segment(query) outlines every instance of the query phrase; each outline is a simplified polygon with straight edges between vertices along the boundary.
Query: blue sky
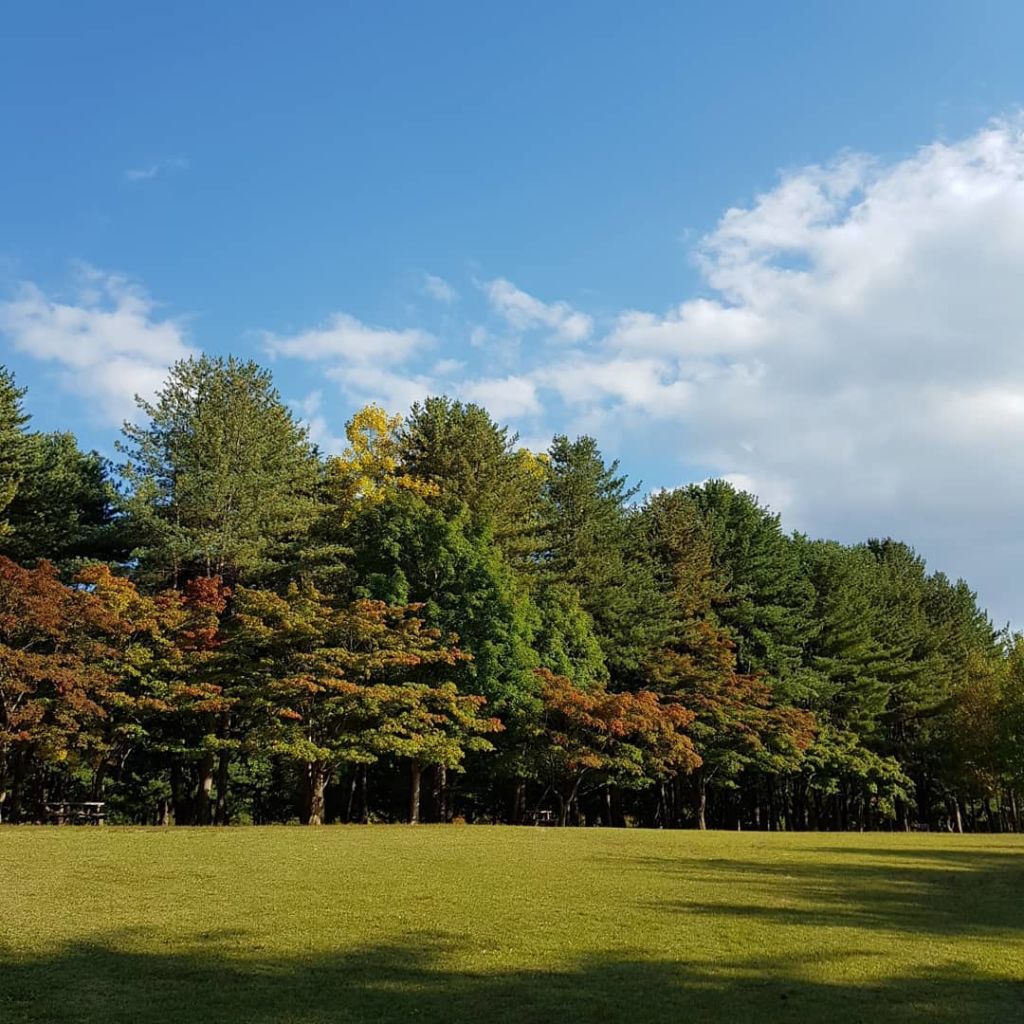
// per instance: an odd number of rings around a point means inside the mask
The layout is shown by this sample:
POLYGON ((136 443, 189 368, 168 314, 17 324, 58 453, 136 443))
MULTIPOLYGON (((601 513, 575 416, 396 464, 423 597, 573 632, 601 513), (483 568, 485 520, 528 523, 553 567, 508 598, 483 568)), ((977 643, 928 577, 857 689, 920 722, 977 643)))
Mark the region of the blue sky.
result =
POLYGON ((0 356, 28 387, 37 427, 67 427, 108 453, 133 391, 150 389, 170 360, 191 351, 238 352, 271 362, 281 390, 331 449, 353 409, 373 398, 399 410, 416 395, 439 390, 482 401, 538 446, 554 431, 589 431, 649 488, 723 473, 764 495, 792 527, 849 540, 892 533, 913 541, 935 567, 970 578, 999 619, 1024 623, 1024 601, 1004 568, 1024 553, 1016 526, 1024 505, 1019 441, 1024 440, 1024 297, 1024 187, 1022 6, 1012 3, 657 3, 97 4, 35 2, 9 8, 0 49, 0 356))

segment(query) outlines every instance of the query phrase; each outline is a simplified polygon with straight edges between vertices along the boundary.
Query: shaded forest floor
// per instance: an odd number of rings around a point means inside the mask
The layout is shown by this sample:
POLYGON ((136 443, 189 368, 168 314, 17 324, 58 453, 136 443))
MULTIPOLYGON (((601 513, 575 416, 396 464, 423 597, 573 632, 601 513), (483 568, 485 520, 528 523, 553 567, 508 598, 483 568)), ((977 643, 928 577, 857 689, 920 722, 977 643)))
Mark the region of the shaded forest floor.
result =
POLYGON ((123 1024, 173 1021, 267 1024, 334 1022, 666 1022, 978 1022, 1024 1020, 1024 836, 712 833, 481 827, 353 827, 308 830, 287 827, 214 830, 0 828, 0 1021, 123 1024))

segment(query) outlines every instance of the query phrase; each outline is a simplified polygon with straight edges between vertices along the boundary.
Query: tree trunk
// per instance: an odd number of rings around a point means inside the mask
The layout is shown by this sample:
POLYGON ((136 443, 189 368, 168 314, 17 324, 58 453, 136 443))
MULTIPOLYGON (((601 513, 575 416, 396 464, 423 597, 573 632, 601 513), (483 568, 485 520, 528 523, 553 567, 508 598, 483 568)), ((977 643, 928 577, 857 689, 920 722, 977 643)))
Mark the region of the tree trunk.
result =
POLYGON ((437 766, 437 778, 438 798, 437 805, 438 821, 442 823, 448 823, 450 820, 449 797, 449 790, 447 772, 446 766, 437 766))
POLYGON ((626 828, 626 820, 623 806, 622 791, 617 785, 611 788, 611 797, 612 815, 610 823, 613 827, 620 828, 626 828))
POLYGON ((707 792, 706 779, 703 770, 698 769, 695 774, 696 796, 695 810, 696 822, 696 826, 698 830, 706 830, 707 826, 706 821, 707 792))
POLYGON ((189 824, 193 823, 192 817, 193 809, 188 798, 188 788, 183 780, 181 769, 177 763, 173 763, 171 769, 171 776, 170 780, 173 808, 173 818, 175 824, 189 824))
POLYGON ((354 769, 351 776, 349 790, 349 795, 347 803, 345 818, 346 824, 352 821, 354 802, 358 784, 358 772, 354 769))
MULTIPOLYGON (((216 825, 227 825, 227 803, 231 754, 227 747, 223 746, 218 755, 217 762, 217 793, 213 819, 216 825)), ((223 741, 227 740, 230 732, 231 720, 229 712, 225 711, 218 716, 218 737, 223 741)))
POLYGON ((420 819, 420 810, 422 765, 417 761, 413 760, 411 763, 411 783, 409 817, 409 823, 415 825, 419 823, 420 819))
POLYGON ((560 789, 556 793, 559 803, 558 827, 566 827, 567 823, 569 806, 569 801, 560 789))
POLYGON ((512 810, 510 818, 511 823, 515 825, 519 825, 523 823, 526 798, 526 783, 524 779, 518 778, 515 785, 512 804, 512 810))
POLYGON ((311 762, 306 765, 306 802, 303 816, 305 824, 315 826, 323 824, 325 800, 324 796, 329 774, 323 762, 311 762))
POLYGON ((360 814, 359 819, 361 824, 367 824, 369 819, 368 790, 368 769, 366 765, 362 765, 360 772, 360 814))
POLYGON ((579 792, 583 779, 582 775, 575 780, 571 793, 569 801, 569 806, 573 816, 573 824, 578 827, 582 825, 583 821, 579 805, 579 792))
POLYGON ((205 753, 199 763, 199 783, 196 793, 196 811, 194 817, 194 823, 201 825, 207 825, 211 823, 211 801, 214 779, 214 757, 213 752, 205 753))
POLYGON ((900 831, 910 832, 910 823, 907 803, 901 799, 896 799, 897 825, 900 831))
POLYGON ((215 814, 215 823, 221 826, 228 825, 228 817, 227 804, 229 780, 230 752, 225 749, 220 752, 219 756, 217 774, 217 792, 215 814))

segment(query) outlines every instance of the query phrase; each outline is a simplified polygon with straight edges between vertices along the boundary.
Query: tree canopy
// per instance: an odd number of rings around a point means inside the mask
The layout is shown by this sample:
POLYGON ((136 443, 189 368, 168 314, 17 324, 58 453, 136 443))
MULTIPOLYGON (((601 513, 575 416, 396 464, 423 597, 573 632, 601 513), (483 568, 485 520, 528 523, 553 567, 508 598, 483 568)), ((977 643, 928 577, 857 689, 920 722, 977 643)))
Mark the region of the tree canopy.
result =
POLYGON ((710 480, 644 496, 591 437, 556 436, 546 452, 529 451, 481 406, 430 396, 403 416, 372 405, 353 413, 342 453, 324 456, 278 394, 268 371, 252 362, 204 356, 180 362, 122 435, 120 467, 81 449, 72 434, 33 432, 18 383, 0 367, 0 816, 40 821, 52 800, 103 800, 117 821, 202 824, 275 821, 470 820, 675 827, 1020 829, 1024 823, 1024 639, 995 629, 969 584, 932 571, 910 544, 888 537, 847 544, 787 532, 778 514, 725 480, 710 480))

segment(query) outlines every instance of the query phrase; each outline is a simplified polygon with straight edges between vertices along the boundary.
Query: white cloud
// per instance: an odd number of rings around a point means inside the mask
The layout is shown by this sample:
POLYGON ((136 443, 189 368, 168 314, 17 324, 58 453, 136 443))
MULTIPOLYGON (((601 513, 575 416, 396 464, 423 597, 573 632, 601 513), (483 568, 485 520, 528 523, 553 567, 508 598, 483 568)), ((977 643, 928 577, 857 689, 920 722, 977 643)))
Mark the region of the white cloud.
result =
POLYGON ((578 312, 565 302, 545 303, 515 286, 511 281, 501 278, 485 283, 484 288, 492 308, 517 330, 527 330, 545 326, 567 341, 578 342, 587 338, 593 330, 593 321, 588 315, 578 312))
POLYGON ((458 293, 450 283, 440 276, 427 273, 423 275, 423 289, 426 294, 437 301, 447 305, 452 304, 458 297, 458 293))
POLYGON ((90 399, 88 406, 96 417, 116 423, 135 413, 134 394, 150 398, 163 382, 170 363, 198 353, 188 344, 182 323, 172 318, 159 319, 155 314, 157 305, 144 290, 122 277, 82 265, 78 267, 78 284, 73 301, 59 301, 31 282, 22 283, 12 299, 0 303, 0 330, 15 350, 58 366, 61 387, 90 399))
POLYGON ((1020 121, 999 122, 958 143, 930 145, 903 161, 886 165, 854 154, 790 173, 746 209, 729 209, 699 247, 697 261, 714 296, 684 302, 667 314, 624 312, 600 344, 531 370, 532 379, 614 431, 622 407, 651 420, 674 419, 687 461, 728 476, 785 509, 789 526, 849 538, 891 533, 912 541, 938 567, 967 575, 1000 614, 1024 623, 1024 606, 1006 572, 1007 557, 1020 554, 1019 524, 1024 508, 1024 137, 1020 121))
POLYGON ((670 368, 658 360, 651 358, 593 358, 581 353, 575 353, 565 360, 534 371, 533 378, 538 384, 557 392, 566 403, 590 405, 609 403, 611 408, 621 406, 634 408, 657 418, 678 416, 687 403, 692 386, 688 381, 674 379, 670 368))
POLYGON ((474 325, 470 331, 469 342, 472 347, 481 349, 486 347, 494 340, 489 331, 482 325, 474 325))
MULTIPOLYGON (((1021 122, 996 123, 960 142, 933 144, 898 162, 885 163, 855 154, 791 172, 747 207, 728 210, 695 250, 706 293, 662 313, 625 309, 597 339, 590 318, 564 303, 545 304, 502 278, 483 286, 491 306, 514 331, 546 329, 571 344, 559 351, 475 329, 467 345, 480 376, 464 372, 456 392, 541 437, 549 426, 594 432, 629 461, 631 452, 655 453, 667 473, 675 459, 706 475, 723 475, 783 512, 788 527, 849 540, 892 534, 914 543, 934 567, 969 578, 998 616, 1024 624, 1024 602, 1008 569, 1024 555, 1019 525, 1024 513, 1024 144, 1021 122)), ((445 385, 449 367, 437 363, 431 374, 408 373, 402 361, 339 361, 332 373, 350 394, 368 395, 396 409, 445 385)))
POLYGON ((481 405, 498 421, 538 414, 541 410, 536 387, 532 381, 524 377, 509 376, 504 378, 486 378, 467 381, 459 387, 459 394, 464 400, 481 405))
POLYGON ((447 358, 436 361, 432 369, 432 373, 438 376, 447 377, 464 369, 466 363, 460 359, 447 358))
POLYGON ((314 361, 334 361, 355 366, 394 364, 404 362, 414 354, 433 345, 436 341, 429 333, 416 329, 395 330, 370 326, 345 313, 334 313, 323 326, 288 336, 279 336, 268 332, 264 336, 267 347, 271 353, 314 361))
POLYGON ((126 169, 124 175, 125 181, 134 183, 151 180, 168 171, 186 170, 189 166, 189 162, 185 158, 178 157, 156 161, 142 166, 126 169))
POLYGON ((327 371, 327 376, 338 383, 346 394, 359 405, 373 402, 392 412, 404 412, 415 402, 421 400, 436 391, 435 380, 428 375, 412 373, 402 373, 384 368, 362 365, 336 366, 327 371))
POLYGON ((389 410, 403 410, 432 391, 434 384, 433 377, 405 369, 408 363, 437 345, 434 336, 420 329, 391 329, 368 325, 346 313, 334 313, 323 326, 287 336, 264 333, 267 350, 273 354, 325 364, 325 377, 336 382, 353 403, 377 402, 389 410))

